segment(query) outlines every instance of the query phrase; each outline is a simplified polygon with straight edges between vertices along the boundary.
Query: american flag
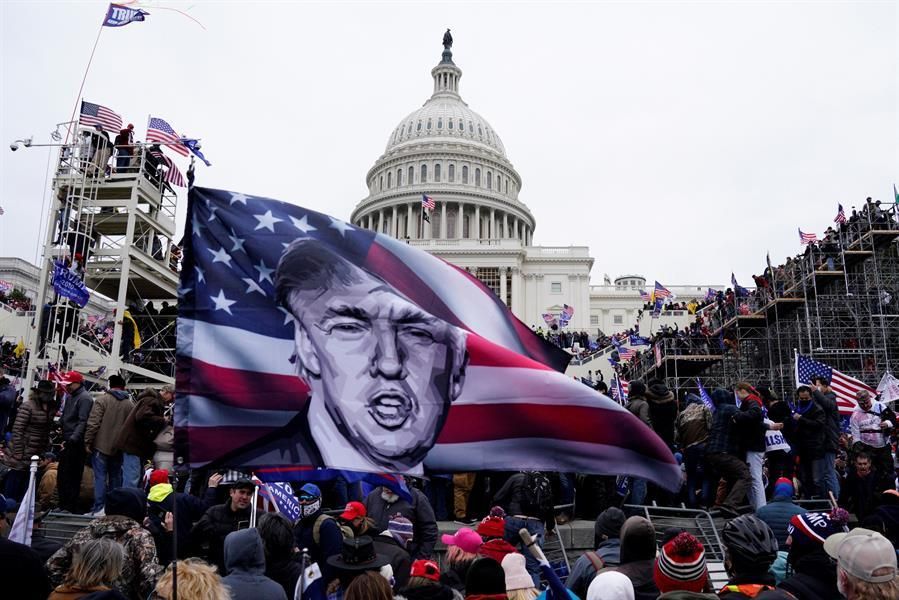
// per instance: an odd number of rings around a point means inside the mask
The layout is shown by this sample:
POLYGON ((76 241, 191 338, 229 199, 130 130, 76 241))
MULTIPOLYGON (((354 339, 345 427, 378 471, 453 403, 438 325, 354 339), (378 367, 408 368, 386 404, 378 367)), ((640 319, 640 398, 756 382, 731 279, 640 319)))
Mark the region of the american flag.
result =
POLYGON ((165 181, 175 186, 182 187, 187 187, 187 184, 182 174, 171 158, 159 151, 153 150, 149 150, 149 153, 155 157, 168 168, 165 177, 165 181))
POLYGON ((849 415, 856 406, 855 393, 861 390, 867 390, 873 398, 877 395, 874 389, 861 381, 832 368, 826 364, 800 354, 796 354, 795 373, 797 385, 811 385, 811 380, 815 375, 830 378, 832 390, 836 393, 839 411, 841 415, 849 415))
POLYGON ((562 314, 566 320, 570 320, 574 313, 574 309, 573 307, 566 304, 563 304, 562 314))
POLYGON ((834 222, 838 224, 846 224, 847 220, 844 209, 841 204, 838 204, 838 212, 835 218, 834 217, 834 222))
POLYGON ((432 197, 422 193, 422 206, 424 210, 433 211, 437 205, 432 197))
POLYGON ((813 233, 805 233, 798 229, 800 241, 802 245, 807 245, 817 241, 817 236, 813 233))
POLYGON ((82 100, 79 118, 79 122, 84 125, 96 127, 101 125, 105 131, 119 132, 122 127, 122 117, 107 107, 82 100))
MULTIPOLYGON (((175 411, 176 443, 192 467, 243 468, 259 474, 276 468, 281 482, 292 478, 294 471, 308 465, 374 472, 348 454, 342 433, 322 457, 313 438, 308 449, 297 441, 316 437, 302 432, 322 403, 309 394, 312 385, 335 385, 334 394, 362 395, 375 376, 367 369, 348 379, 329 379, 324 367, 350 367, 343 357, 306 376, 312 362, 298 370, 296 337, 303 324, 274 297, 279 263, 288 245, 298 242, 377 282, 379 291, 406 307, 414 317, 424 311, 436 327, 463 338, 468 359, 460 393, 449 405, 434 445, 427 453, 423 465, 439 472, 532 469, 612 474, 625 473, 676 489, 682 478, 669 449, 654 433, 619 405, 563 373, 571 356, 542 339, 514 317, 502 301, 471 274, 403 242, 296 205, 239 193, 195 187, 190 190, 178 305, 177 392, 175 411)), ((420 333, 403 337, 402 344, 428 344, 420 333)), ((379 304, 373 306, 337 308, 365 316, 379 304)), ((404 425, 388 439, 419 435, 404 425)), ((307 301, 306 311, 320 310, 324 299, 307 301)), ((358 335, 353 329, 335 331, 344 337, 358 335)), ((299 285, 315 284, 298 273, 299 285)), ((376 350, 367 346, 359 354, 376 350)), ((401 361, 412 355, 403 351, 401 361)))
POLYGON ((629 382, 621 379, 616 375, 612 381, 612 385, 610 389, 610 394, 612 399, 617 401, 623 405, 627 402, 629 386, 629 382))
POLYGON ((655 281, 654 294, 654 299, 662 299, 674 296, 668 289, 657 281, 655 281))
POLYGON ((181 138, 167 122, 160 118, 152 117, 149 122, 147 132, 147 141, 160 143, 166 145, 173 150, 184 156, 189 156, 189 149, 181 142, 181 138))
POLYGON ((649 293, 644 290, 640 290, 639 294, 641 299, 646 302, 650 302, 652 301, 652 297, 649 293))
POLYGON ((716 298, 717 294, 716 290, 712 289, 713 288, 708 288, 704 299, 707 301, 713 300, 716 298))
POLYGON ((635 356, 636 350, 631 348, 622 346, 620 342, 617 338, 612 338, 612 344, 618 353, 621 361, 625 361, 629 360, 635 356))

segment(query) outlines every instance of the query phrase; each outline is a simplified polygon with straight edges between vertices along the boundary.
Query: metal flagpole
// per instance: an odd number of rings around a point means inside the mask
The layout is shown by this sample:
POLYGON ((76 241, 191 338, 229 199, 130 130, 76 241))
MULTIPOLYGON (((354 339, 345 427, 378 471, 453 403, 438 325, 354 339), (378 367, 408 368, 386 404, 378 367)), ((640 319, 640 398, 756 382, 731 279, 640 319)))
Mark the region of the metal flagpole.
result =
MULTIPOLYGON (((81 96, 91 64, 103 30, 105 22, 105 15, 100 27, 87 64, 78 93, 76 97, 76 101, 70 122, 74 122, 76 113, 81 100, 81 96)), ((65 143, 67 145, 73 128, 70 126, 67 131, 65 143)))

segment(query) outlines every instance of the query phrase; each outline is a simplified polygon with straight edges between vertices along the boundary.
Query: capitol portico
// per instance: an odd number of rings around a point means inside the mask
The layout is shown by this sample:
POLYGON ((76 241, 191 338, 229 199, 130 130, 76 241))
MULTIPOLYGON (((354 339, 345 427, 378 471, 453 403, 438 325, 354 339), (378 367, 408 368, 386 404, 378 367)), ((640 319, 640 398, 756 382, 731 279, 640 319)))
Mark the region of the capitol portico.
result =
MULTIPOLYGON (((566 303, 575 309, 569 328, 594 332, 600 327, 612 325, 599 317, 603 306, 591 301, 590 273, 594 262, 587 246, 546 247, 532 245, 537 220, 519 197, 523 181, 508 158, 502 140, 490 123, 466 104, 459 93, 462 71, 453 61, 451 36, 446 32, 441 60, 431 71, 434 86, 429 100, 398 123, 389 136, 385 150, 365 177, 369 193, 354 209, 349 220, 355 225, 402 239, 472 273, 503 300, 518 318, 528 325, 543 324, 542 313, 559 313, 566 303), (432 198, 436 206, 424 220, 423 196, 432 198)), ((626 311, 625 328, 642 304, 637 288, 627 286, 633 306, 626 311)))

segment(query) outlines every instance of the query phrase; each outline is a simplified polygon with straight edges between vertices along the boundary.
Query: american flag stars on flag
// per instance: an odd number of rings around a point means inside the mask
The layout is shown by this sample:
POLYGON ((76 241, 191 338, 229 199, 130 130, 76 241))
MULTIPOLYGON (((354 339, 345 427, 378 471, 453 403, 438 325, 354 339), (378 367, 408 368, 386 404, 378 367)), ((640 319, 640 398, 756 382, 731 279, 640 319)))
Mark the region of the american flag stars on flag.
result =
POLYGON ((93 126, 101 126, 106 131, 118 132, 122 126, 122 117, 110 109, 104 106, 82 100, 79 121, 82 125, 93 126))

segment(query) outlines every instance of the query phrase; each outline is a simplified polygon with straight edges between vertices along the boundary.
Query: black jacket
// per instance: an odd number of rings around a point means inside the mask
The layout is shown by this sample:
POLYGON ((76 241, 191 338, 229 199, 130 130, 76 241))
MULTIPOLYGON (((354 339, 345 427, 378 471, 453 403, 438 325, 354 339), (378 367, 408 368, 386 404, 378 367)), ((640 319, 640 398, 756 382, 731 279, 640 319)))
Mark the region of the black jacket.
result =
POLYGON ((813 390, 813 397, 816 402, 822 409, 825 415, 825 429, 824 452, 836 452, 839 446, 839 438, 841 431, 841 420, 838 409, 836 393, 832 391, 824 393, 817 390, 813 390))
POLYGON ((712 426, 706 447, 706 454, 723 453, 731 454, 736 456, 739 455, 737 440, 732 431, 733 427, 733 418, 739 409, 731 402, 723 402, 716 405, 716 410, 713 417, 712 426))
POLYGON ((788 421, 787 432, 788 440, 802 460, 811 460, 823 458, 825 445, 825 413, 818 404, 812 400, 806 403, 797 404, 797 409, 802 410, 798 419, 792 418, 788 421))
POLYGON ((290 556, 266 557, 266 563, 265 576, 280 584, 289 598, 293 598, 295 589, 302 572, 302 566, 295 554, 290 556))
POLYGON ((68 444, 83 444, 87 423, 93 403, 93 400, 89 392, 82 386, 75 393, 66 400, 61 420, 63 436, 64 441, 68 444))
POLYGON ((778 587, 791 593, 799 600, 815 600, 841 597, 837 588, 837 577, 836 568, 822 548, 802 557, 795 566, 795 574, 782 582, 778 587))
POLYGON ((549 531, 553 531, 555 526, 554 512, 550 510, 542 514, 530 514, 536 512, 527 507, 527 499, 525 489, 528 477, 526 473, 516 473, 510 477, 494 496, 493 503, 504 508, 508 516, 521 515, 539 519, 544 522, 545 528, 549 531))
POLYGON ((177 536, 177 543, 178 559, 190 557, 193 549, 189 547, 191 532, 194 523, 200 520, 211 506, 215 503, 216 495, 216 488, 207 488, 203 499, 188 494, 175 492, 170 493, 160 501, 152 501, 154 485, 148 497, 148 515, 151 523, 148 529, 153 535, 157 548, 157 553, 160 564, 166 565, 173 559, 172 534, 165 531, 163 521, 166 512, 174 512, 176 520, 175 529, 177 536), (176 502, 177 509, 172 511, 176 502))
POLYGON ((757 397, 750 396, 741 402, 740 409, 733 417, 741 451, 746 452, 765 452, 765 439, 766 426, 764 423, 760 400, 757 401, 757 397))
POLYGON ((9 593, 8 597, 24 600, 45 600, 52 590, 47 573, 41 560, 31 548, 0 537, 0 581, 2 581, 4 596, 9 593))
POLYGON ((224 539, 230 532, 248 528, 250 520, 250 509, 232 511, 229 500, 222 504, 210 507, 192 529, 190 535, 191 543, 194 549, 200 549, 208 557, 209 562, 217 566, 220 573, 226 573, 224 562, 224 539))
POLYGON ((392 567, 395 581, 394 590, 396 591, 405 587, 410 576, 412 561, 408 552, 394 539, 392 535, 389 534, 385 535, 378 535, 372 536, 374 547, 377 554, 388 558, 392 567))
POLYGON ((409 490, 412 496, 412 504, 400 497, 396 502, 390 503, 383 499, 381 493, 383 488, 377 487, 364 500, 368 516, 374 523, 375 531, 386 531, 391 518, 398 514, 408 519, 413 523, 414 531, 413 539, 409 543, 407 550, 413 559, 432 557, 437 540, 438 532, 435 514, 427 498, 420 490, 410 487, 409 490))

